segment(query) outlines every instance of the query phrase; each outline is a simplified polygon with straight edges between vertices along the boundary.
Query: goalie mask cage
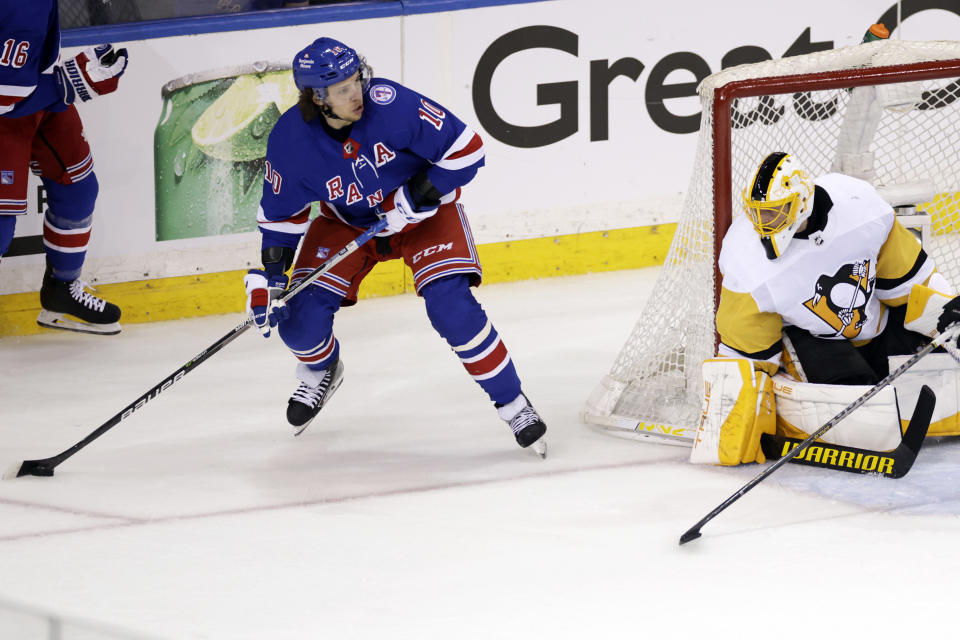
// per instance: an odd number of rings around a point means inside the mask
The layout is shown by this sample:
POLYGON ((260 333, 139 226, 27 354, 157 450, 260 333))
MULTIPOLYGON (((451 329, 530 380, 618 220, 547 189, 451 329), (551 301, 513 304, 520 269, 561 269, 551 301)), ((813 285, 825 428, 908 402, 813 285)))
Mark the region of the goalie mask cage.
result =
POLYGON ((879 41, 834 50, 734 67, 709 76, 699 86, 702 114, 694 167, 676 233, 651 295, 611 369, 590 395, 581 413, 581 421, 678 444, 691 444, 699 421, 702 390, 701 362, 716 354, 715 313, 720 291, 720 276, 716 263, 723 236, 735 215, 741 215, 741 192, 763 158, 773 150, 792 153, 814 177, 836 171, 869 180, 898 211, 906 225, 922 229, 925 249, 954 287, 960 286, 960 42, 879 41))

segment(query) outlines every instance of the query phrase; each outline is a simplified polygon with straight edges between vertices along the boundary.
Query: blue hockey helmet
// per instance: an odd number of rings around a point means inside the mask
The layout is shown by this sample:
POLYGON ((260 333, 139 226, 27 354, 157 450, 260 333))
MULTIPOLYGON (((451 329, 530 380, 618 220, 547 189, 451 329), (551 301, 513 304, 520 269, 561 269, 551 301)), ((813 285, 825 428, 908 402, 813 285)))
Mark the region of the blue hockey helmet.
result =
POLYGON ((316 96, 321 99, 326 98, 326 88, 350 78, 353 74, 359 72, 364 91, 369 81, 370 72, 365 59, 349 46, 332 38, 321 37, 295 55, 292 66, 294 83, 299 90, 313 89, 316 96))

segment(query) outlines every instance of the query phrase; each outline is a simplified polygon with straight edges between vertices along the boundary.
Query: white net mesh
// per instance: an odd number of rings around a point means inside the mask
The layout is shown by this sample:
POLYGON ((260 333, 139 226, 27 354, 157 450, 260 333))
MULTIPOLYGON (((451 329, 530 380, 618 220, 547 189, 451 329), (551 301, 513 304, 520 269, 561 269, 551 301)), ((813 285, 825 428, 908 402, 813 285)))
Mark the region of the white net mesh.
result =
POLYGON ((693 171, 677 231, 654 290, 613 366, 589 398, 580 417, 587 422, 626 429, 682 444, 690 443, 699 418, 701 389, 700 363, 715 354, 715 261, 714 257, 715 219, 724 210, 738 216, 740 193, 761 160, 772 151, 790 152, 816 176, 836 170, 871 181, 893 205, 914 205, 897 211, 921 214, 909 222, 924 226, 925 248, 955 287, 960 283, 960 42, 924 42, 881 41, 852 47, 731 68, 706 78, 700 88, 703 113, 693 171), (720 165, 714 177, 714 158, 722 155, 724 123, 713 122, 714 100, 725 87, 738 90, 745 84, 751 85, 729 104, 730 163, 720 165), (715 178, 729 199, 728 203, 714 203, 715 178), (828 76, 838 86, 826 89, 828 76))

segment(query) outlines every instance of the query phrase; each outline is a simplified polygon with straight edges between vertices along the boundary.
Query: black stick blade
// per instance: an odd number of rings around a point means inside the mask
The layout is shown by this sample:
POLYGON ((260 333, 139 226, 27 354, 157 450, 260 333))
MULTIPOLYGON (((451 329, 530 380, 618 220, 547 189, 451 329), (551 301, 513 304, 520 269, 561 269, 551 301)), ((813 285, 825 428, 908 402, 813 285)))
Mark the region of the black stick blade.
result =
MULTIPOLYGON (((850 446, 818 442, 809 446, 798 455, 790 459, 791 463, 853 473, 880 475, 894 479, 903 478, 911 468, 925 439, 936 401, 935 393, 925 384, 920 391, 914 411, 900 444, 893 451, 882 451, 863 449, 850 446)), ((773 460, 779 459, 803 442, 803 440, 780 435, 762 434, 761 447, 767 458, 773 460)))
MULTIPOLYGON (((818 442, 803 449, 802 453, 790 459, 789 463, 838 471, 861 474, 880 475, 890 478, 899 478, 905 475, 916 454, 902 443, 894 450, 890 451, 871 450, 823 442, 818 442)), ((764 433, 761 440, 761 448, 769 460, 779 459, 801 443, 802 439, 764 433)))
POLYGON ((913 452, 914 456, 918 453, 926 436, 936 403, 936 396, 929 386, 923 385, 920 391, 916 405, 909 425, 903 437, 902 443, 913 452))
POLYGON ((897 457, 896 474, 889 477, 901 478, 909 472, 919 452, 927 433, 936 403, 935 393, 928 386, 923 385, 919 394, 917 402, 907 429, 903 436, 902 441, 895 451, 897 457))
POLYGON ((52 464, 50 460, 27 460, 13 467, 3 474, 3 478, 17 478, 29 475, 41 477, 49 477, 54 475, 54 469, 56 465, 52 464))
POLYGON ((689 542, 700 538, 702 534, 701 534, 699 529, 699 525, 698 525, 688 530, 683 534, 682 534, 679 541, 679 545, 683 545, 689 542))

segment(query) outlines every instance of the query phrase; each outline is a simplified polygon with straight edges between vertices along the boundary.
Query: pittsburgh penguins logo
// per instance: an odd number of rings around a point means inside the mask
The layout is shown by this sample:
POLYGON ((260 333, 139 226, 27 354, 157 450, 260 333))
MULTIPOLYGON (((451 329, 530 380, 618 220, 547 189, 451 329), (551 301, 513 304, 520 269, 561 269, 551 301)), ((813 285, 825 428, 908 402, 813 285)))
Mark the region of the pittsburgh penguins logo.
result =
POLYGON ((822 337, 842 337, 853 340, 860 334, 863 324, 867 321, 866 307, 874 288, 876 274, 871 275, 870 260, 865 260, 842 266, 833 276, 821 275, 817 280, 813 297, 804 302, 804 306, 831 327, 832 333, 819 334, 822 337))

